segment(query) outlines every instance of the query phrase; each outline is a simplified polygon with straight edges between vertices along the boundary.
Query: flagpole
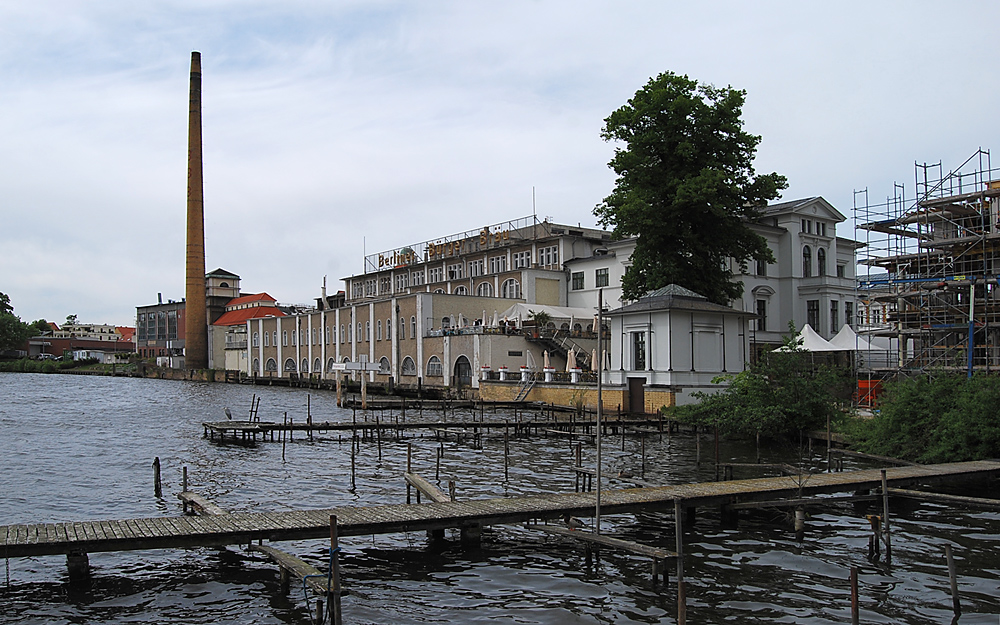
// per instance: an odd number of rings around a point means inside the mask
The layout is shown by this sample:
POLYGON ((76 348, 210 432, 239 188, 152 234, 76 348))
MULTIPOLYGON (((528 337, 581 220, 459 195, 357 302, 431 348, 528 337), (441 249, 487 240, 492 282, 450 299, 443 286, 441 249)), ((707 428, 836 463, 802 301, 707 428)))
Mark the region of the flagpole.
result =
POLYGON ((597 401, 596 424, 597 429, 596 436, 597 457, 596 476, 597 485, 595 513, 595 530, 596 534, 601 534, 601 504, 602 482, 602 393, 603 362, 602 335, 603 289, 599 289, 598 297, 597 332, 598 337, 597 344, 597 353, 600 360, 597 367, 597 401))

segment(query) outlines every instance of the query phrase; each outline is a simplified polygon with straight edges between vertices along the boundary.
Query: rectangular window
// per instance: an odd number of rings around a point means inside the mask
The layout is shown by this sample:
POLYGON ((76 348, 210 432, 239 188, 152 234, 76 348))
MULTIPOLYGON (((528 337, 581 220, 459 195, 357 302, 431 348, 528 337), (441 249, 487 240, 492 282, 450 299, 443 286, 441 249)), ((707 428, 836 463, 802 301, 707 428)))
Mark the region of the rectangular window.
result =
POLYGON ((384 276, 379 279, 379 293, 383 295, 391 294, 391 276, 384 276))
POLYGON ((352 282, 352 290, 351 288, 352 299, 357 299, 363 297, 364 293, 363 287, 363 283, 359 281, 355 282, 352 282))
POLYGON ((548 267, 559 264, 558 246, 551 246, 547 247, 541 248, 538 251, 538 264, 544 267, 548 267))
POLYGON ((807 323, 814 329, 819 327, 819 316, 820 318, 819 300, 807 300, 807 323))
POLYGON ((607 287, 609 284, 609 271, 606 267, 601 269, 597 269, 595 273, 595 286, 598 288, 603 287, 607 287))
POLYGON ((364 289, 365 296, 372 296, 376 295, 377 280, 373 278, 365 281, 365 285, 364 289))
POLYGON ((845 278, 846 268, 846 266, 842 264, 838 264, 836 267, 836 276, 839 278, 845 278))
POLYGON ((441 266, 429 268, 428 273, 428 283, 434 283, 439 282, 443 280, 443 268, 441 266))
POLYGON ((422 286, 425 282, 425 276, 423 270, 419 271, 415 271, 410 274, 410 284, 413 286, 422 286))
POLYGON ((509 350, 508 353, 508 357, 522 357, 523 355, 523 351, 519 350, 509 350))
POLYGON ((850 326, 852 325, 853 319, 853 302, 845 302, 845 309, 844 324, 850 326))
POLYGON ((396 276, 396 288, 397 292, 401 292, 405 290, 408 286, 408 274, 404 273, 396 276))
POLYGON ((632 339, 633 370, 645 370, 646 366, 646 345, 645 332, 632 332, 632 339))
POLYGON ((584 272, 573 272, 572 275, 572 290, 580 290, 584 289, 584 272))
POLYGON ((756 275, 763 277, 767 276, 767 262, 759 258, 756 262, 756 275))
POLYGON ((462 279, 464 276, 464 266, 461 262, 456 264, 451 264, 447 266, 447 275, 449 280, 462 279))
POLYGON ((167 336, 166 317, 166 311, 161 311, 157 313, 157 333, 156 335, 158 340, 166 340, 167 336))
POLYGON ((836 333, 839 329, 839 301, 831 301, 830 306, 830 333, 836 333))
POLYGON ((759 331, 766 331, 767 327, 767 301, 764 299, 758 299, 756 302, 756 313, 758 317, 756 321, 756 329, 759 331))
POLYGON ((802 234, 807 232, 806 226, 807 222, 804 218, 801 221, 801 230, 802 234))
POLYGON ((177 310, 167 311, 167 340, 176 340, 178 331, 177 322, 177 310))
POLYGON ((484 261, 481 259, 473 261, 467 262, 469 277, 478 277, 483 275, 484 261))
POLYGON ((530 266, 531 255, 531 251, 524 251, 520 252, 512 253, 512 269, 526 268, 530 266))
POLYGON ((504 273, 507 269, 507 260, 506 256, 497 256, 489 258, 489 267, 490 273, 504 273))

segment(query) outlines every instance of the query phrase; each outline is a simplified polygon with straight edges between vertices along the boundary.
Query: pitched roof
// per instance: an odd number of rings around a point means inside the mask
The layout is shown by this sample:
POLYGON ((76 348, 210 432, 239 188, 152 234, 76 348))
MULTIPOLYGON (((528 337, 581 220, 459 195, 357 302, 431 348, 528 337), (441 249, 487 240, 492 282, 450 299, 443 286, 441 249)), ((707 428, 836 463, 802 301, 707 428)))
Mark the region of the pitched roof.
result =
POLYGON ((211 277, 226 278, 234 278, 239 279, 239 276, 221 268, 218 268, 206 274, 206 277, 211 276, 211 277))
POLYGON ((122 336, 120 340, 127 341, 132 341, 136 329, 133 327, 116 326, 116 332, 122 336))
POLYGON ((259 293, 257 294, 245 294, 232 299, 227 303, 227 307, 249 303, 263 301, 276 302, 275 298, 272 297, 266 293, 259 293))
POLYGON ((273 317, 281 317, 286 315, 281 310, 275 307, 252 307, 236 310, 227 311, 216 321, 211 325, 220 326, 227 326, 240 325, 244 323, 249 319, 273 317))
POLYGON ((728 314, 738 314, 753 318, 756 315, 710 302, 706 297, 675 284, 670 284, 647 294, 635 302, 607 312, 606 316, 616 316, 631 313, 673 309, 728 314))

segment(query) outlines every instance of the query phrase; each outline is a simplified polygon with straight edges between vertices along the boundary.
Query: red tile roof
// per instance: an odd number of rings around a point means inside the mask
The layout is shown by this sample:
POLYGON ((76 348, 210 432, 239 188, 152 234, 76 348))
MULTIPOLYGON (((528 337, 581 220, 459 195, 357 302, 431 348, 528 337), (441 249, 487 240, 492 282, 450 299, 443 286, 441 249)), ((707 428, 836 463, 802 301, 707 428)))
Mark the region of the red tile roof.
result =
POLYGON ((116 329, 117 333, 121 335, 122 338, 119 340, 132 342, 135 331, 135 327, 127 327, 117 326, 116 329))
POLYGON ((275 307, 266 307, 254 307, 235 310, 225 312, 213 325, 220 326, 225 326, 242 325, 249 319, 272 317, 280 317, 286 315, 281 310, 275 307))
POLYGON ((255 302, 276 302, 275 299, 266 293, 261 293, 257 294, 246 294, 236 298, 231 299, 227 304, 228 307, 255 302))

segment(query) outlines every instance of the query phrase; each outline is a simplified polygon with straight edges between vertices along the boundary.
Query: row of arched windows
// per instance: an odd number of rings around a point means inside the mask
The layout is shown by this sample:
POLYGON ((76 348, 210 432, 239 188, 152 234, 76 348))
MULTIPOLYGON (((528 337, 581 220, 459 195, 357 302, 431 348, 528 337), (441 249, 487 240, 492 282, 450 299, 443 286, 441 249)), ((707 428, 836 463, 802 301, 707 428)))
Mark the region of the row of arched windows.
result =
MULTIPOLYGON (((807 245, 803 247, 802 256, 802 273, 803 277, 812 277, 812 252, 810 246, 807 245)), ((823 248, 817 248, 816 259, 816 276, 825 276, 826 272, 826 250, 823 248)))
MULTIPOLYGON (((284 361, 283 372, 301 372, 306 373, 310 372, 308 359, 303 358, 298 368, 294 359, 289 358, 284 361)), ((440 377, 444 374, 441 361, 437 356, 431 356, 428 360, 426 370, 429 377, 440 377)), ((416 366, 411 356, 406 356, 401 363, 401 376, 417 376, 416 366)), ((391 374, 391 364, 387 357, 382 357, 379 362, 380 367, 379 374, 391 374)), ((273 358, 268 358, 265 363, 264 372, 278 372, 277 361, 273 358)), ((315 358, 311 372, 315 373, 321 370, 321 359, 315 358)), ((327 362, 327 372, 334 371, 335 358, 330 358, 327 362)), ((260 360, 256 357, 253 361, 253 371, 259 371, 260 360)), ((350 358, 346 356, 343 360, 344 363, 350 362, 350 358)))

